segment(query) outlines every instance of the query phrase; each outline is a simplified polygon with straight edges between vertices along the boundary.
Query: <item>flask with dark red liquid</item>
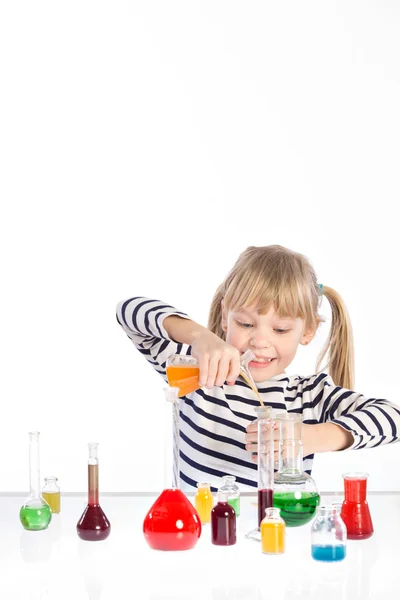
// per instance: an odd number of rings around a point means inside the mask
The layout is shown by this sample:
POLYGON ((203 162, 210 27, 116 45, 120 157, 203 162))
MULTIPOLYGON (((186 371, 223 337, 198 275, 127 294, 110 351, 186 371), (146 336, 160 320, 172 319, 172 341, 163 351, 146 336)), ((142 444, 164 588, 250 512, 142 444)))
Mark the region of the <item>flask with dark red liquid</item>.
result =
POLYGON ((169 409, 165 419, 167 427, 165 445, 165 457, 164 474, 166 487, 153 504, 145 517, 143 525, 143 533, 148 544, 152 549, 170 551, 187 550, 193 548, 201 535, 202 527, 199 515, 193 505, 179 488, 180 475, 179 470, 179 407, 178 388, 168 387, 165 391, 169 409), (171 426, 171 409, 172 411, 172 429, 171 426), (172 474, 172 487, 171 484, 171 472, 172 474))
POLYGON ((344 483, 344 490, 345 496, 341 511, 341 517, 345 524, 347 529, 347 539, 366 539, 372 536, 374 531, 368 503, 366 499, 366 493, 368 473, 343 473, 344 483))
POLYGON ((89 541, 99 541, 104 540, 109 536, 111 528, 110 524, 106 516, 99 503, 99 498, 98 459, 97 455, 98 443, 89 443, 88 478, 88 503, 77 525, 77 531, 78 535, 82 540, 89 541))
POLYGON ((235 510, 228 502, 228 493, 224 492, 218 492, 218 498, 217 503, 211 511, 211 530, 212 544, 222 546, 228 546, 236 544, 236 514, 235 510))

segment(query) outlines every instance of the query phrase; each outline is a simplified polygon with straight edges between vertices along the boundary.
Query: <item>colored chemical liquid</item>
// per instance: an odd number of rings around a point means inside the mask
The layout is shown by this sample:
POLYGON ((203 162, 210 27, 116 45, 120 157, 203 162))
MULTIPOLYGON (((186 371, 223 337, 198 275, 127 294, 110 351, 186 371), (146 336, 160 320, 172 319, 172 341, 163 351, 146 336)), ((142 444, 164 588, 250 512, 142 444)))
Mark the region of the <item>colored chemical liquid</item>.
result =
POLYGON ((236 514, 236 518, 240 516, 240 497, 239 497, 237 498, 228 499, 228 504, 230 504, 234 509, 236 514))
POLYGON ((258 489, 258 522, 259 528, 262 520, 265 518, 265 509, 274 506, 273 499, 274 499, 273 490, 271 489, 258 489))
POLYGON ((49 505, 53 514, 56 514, 60 513, 60 492, 49 493, 43 492, 42 491, 42 496, 43 498, 49 505))
POLYGON ((195 508, 181 490, 173 488, 164 490, 157 499, 148 512, 144 520, 143 527, 143 531, 146 541, 152 549, 171 551, 187 550, 193 548, 197 542, 201 534, 202 528, 200 518, 195 508))
POLYGON ((345 499, 342 505, 341 513, 341 517, 345 524, 347 529, 347 539, 366 539, 372 536, 374 531, 368 503, 366 500, 366 489, 367 481, 365 477, 364 479, 352 479, 344 480, 345 488, 345 499))
POLYGON ((20 509, 20 520, 23 526, 26 530, 37 531, 41 530, 46 529, 51 521, 52 515, 51 510, 48 504, 44 504, 36 507, 24 506, 20 509))
POLYGON ((211 511, 213 507, 213 497, 211 492, 209 488, 200 488, 197 492, 195 496, 195 507, 200 519, 202 524, 210 523, 211 519, 211 511))
POLYGON ((261 540, 262 552, 268 554, 282 554, 285 550, 285 524, 281 522, 266 521, 266 522, 261 523, 260 529, 261 533, 261 540))
POLYGON ((235 509, 227 502, 218 502, 211 512, 211 540, 213 545, 225 546, 234 545, 236 542, 236 516, 235 509))
POLYGON ((346 555, 346 547, 343 545, 311 545, 311 554, 313 559, 320 561, 330 562, 339 561, 344 559, 346 555))
POLYGON ((111 529, 110 524, 100 505, 90 505, 88 504, 77 525, 77 531, 78 535, 82 540, 89 541, 100 541, 104 540, 109 536, 111 529))
POLYGON ((200 388, 199 381, 199 367, 192 365, 181 365, 173 365, 167 366, 166 371, 168 382, 171 387, 178 387, 179 391, 178 396, 181 397, 186 395, 200 388))
POLYGON ((307 492, 298 491, 294 492, 274 492, 273 499, 273 505, 281 509, 280 515, 285 521, 287 526, 293 527, 300 526, 309 522, 315 514, 316 508, 319 504, 320 500, 320 495, 313 492, 307 492))

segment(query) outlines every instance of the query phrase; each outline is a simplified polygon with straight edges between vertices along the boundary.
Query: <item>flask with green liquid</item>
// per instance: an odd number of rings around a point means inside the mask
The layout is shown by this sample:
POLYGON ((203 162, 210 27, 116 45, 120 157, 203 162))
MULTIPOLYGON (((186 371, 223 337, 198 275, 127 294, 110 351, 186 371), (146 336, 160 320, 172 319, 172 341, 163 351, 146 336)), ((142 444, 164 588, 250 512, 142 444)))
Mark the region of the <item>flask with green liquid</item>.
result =
POLYGON ((43 498, 40 493, 40 471, 39 448, 39 432, 29 432, 29 438, 30 442, 29 451, 30 493, 21 508, 19 516, 21 523, 26 530, 33 531, 43 530, 47 528, 52 518, 52 512, 49 505, 43 498))
POLYGON ((300 526, 311 521, 316 513, 316 509, 320 502, 320 496, 315 482, 312 477, 303 471, 303 454, 301 436, 301 430, 302 416, 295 413, 281 413, 276 416, 280 431, 279 454, 279 468, 274 477, 274 484, 273 503, 275 507, 280 508, 281 517, 285 520, 287 526, 292 527, 300 526))

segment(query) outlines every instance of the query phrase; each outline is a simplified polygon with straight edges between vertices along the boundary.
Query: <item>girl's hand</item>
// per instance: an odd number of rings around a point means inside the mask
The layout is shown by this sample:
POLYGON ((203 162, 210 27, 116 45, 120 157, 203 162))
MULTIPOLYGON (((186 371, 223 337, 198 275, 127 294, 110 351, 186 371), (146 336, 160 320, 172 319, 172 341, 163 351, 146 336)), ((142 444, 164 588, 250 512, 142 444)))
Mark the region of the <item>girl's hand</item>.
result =
POLYGON ((198 333, 192 343, 191 354, 198 360, 200 371, 199 382, 201 386, 210 389, 215 386, 222 386, 226 380, 228 384, 233 386, 240 373, 240 352, 235 348, 224 341, 209 330, 204 329, 198 333))

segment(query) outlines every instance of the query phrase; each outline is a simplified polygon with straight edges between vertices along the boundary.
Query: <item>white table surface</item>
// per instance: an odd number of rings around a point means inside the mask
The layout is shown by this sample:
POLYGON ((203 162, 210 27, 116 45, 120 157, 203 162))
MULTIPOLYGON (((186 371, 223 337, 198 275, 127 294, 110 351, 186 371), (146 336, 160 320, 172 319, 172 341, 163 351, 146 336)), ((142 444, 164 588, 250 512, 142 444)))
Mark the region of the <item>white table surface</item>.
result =
MULTIPOLYGON (((244 535, 255 526, 257 517, 256 496, 242 495, 237 544, 231 547, 216 547, 211 544, 210 525, 203 526, 202 536, 193 550, 181 552, 163 552, 150 550, 141 531, 143 519, 157 495, 100 495, 100 503, 110 521, 112 530, 108 539, 102 542, 84 542, 76 535, 76 524, 86 504, 86 496, 61 496, 61 515, 55 515, 48 529, 42 532, 26 532, 19 523, 19 510, 25 498, 0 495, 0 600, 54 600, 106 599, 175 600, 185 599, 218 600, 264 600, 268 598, 291 600, 358 600, 381 598, 400 598, 400 493, 370 493, 368 497, 375 533, 369 540, 347 542, 347 558, 339 563, 318 563, 310 557, 310 524, 297 528, 287 528, 286 553, 280 556, 262 555, 259 542, 245 540, 244 535)), ((322 503, 342 500, 338 495, 322 494, 322 503)))

